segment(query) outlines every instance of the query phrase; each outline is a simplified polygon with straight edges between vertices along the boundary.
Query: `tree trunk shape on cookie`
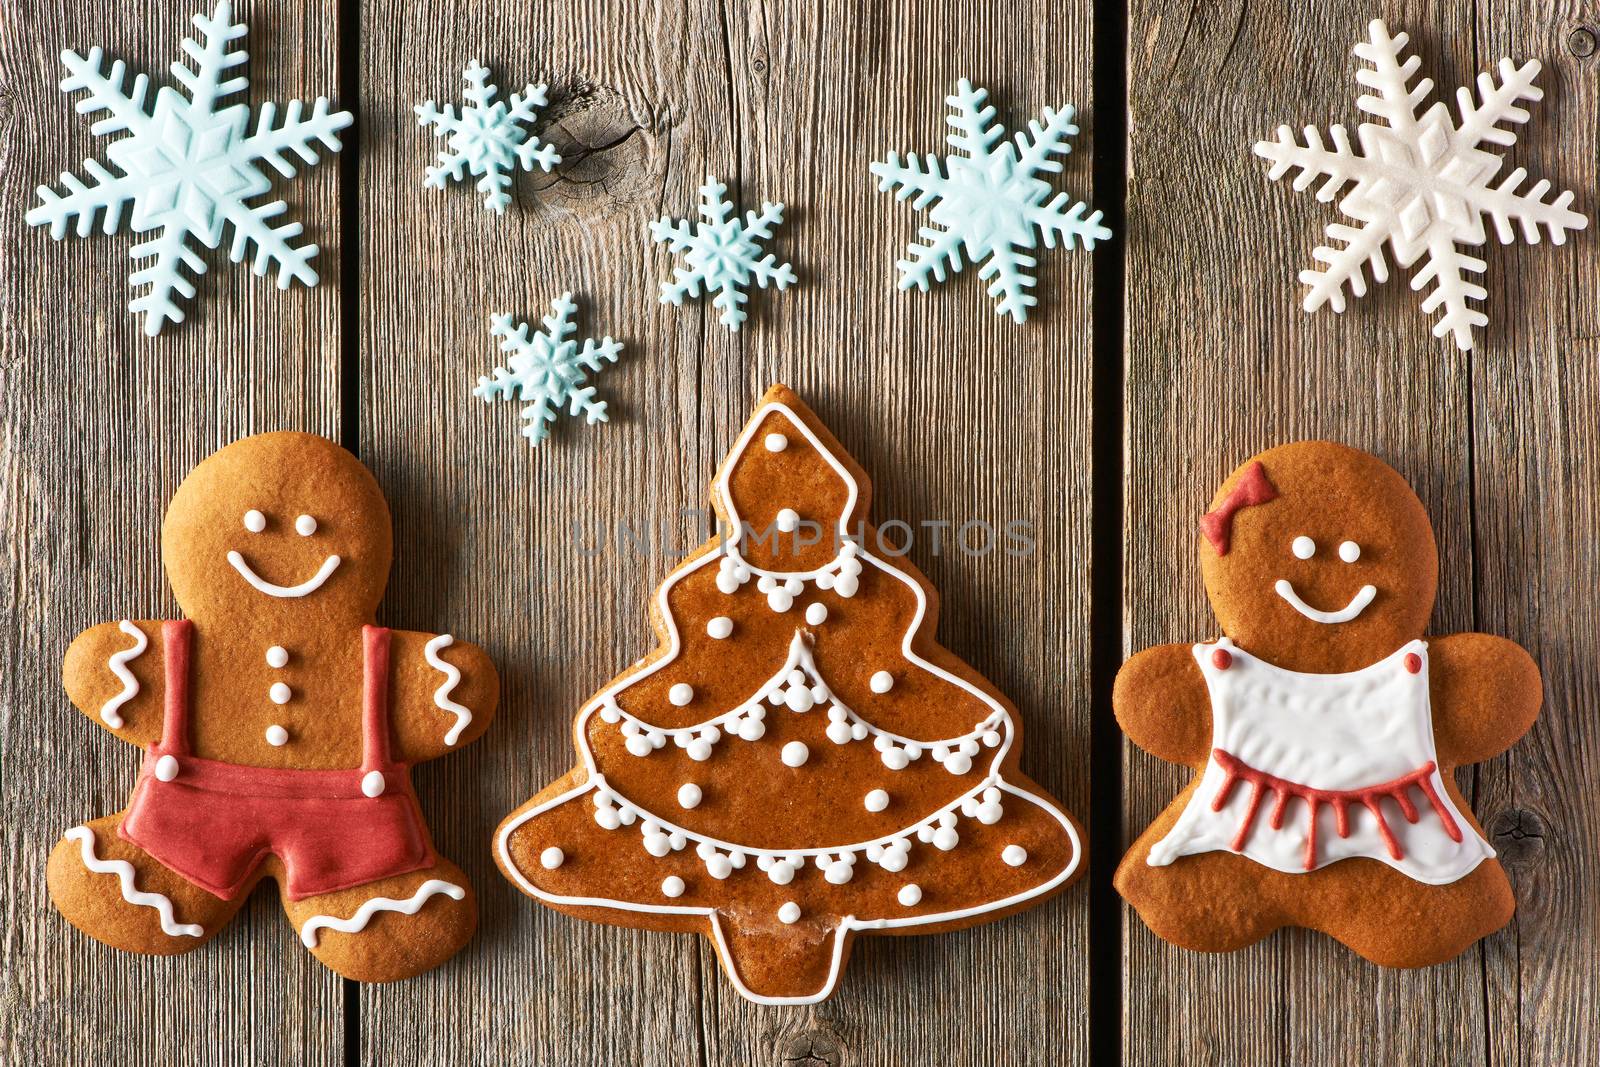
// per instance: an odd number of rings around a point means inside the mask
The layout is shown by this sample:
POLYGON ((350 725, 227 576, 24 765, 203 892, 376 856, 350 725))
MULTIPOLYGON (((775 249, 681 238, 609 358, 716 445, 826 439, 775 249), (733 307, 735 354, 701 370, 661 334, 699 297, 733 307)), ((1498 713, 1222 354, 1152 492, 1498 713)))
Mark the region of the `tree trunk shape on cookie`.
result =
POLYGON ((580 765, 508 818, 496 836, 497 861, 522 890, 548 904, 601 922, 708 934, 739 992, 764 1003, 812 1003, 832 993, 857 932, 935 932, 980 923, 1032 904, 1069 883, 1082 869, 1081 835, 1069 816, 1016 768, 1021 737, 1015 709, 984 680, 934 641, 937 599, 926 579, 903 561, 886 559, 865 519, 870 488, 864 475, 815 416, 786 387, 770 389, 712 487, 722 535, 693 553, 661 585, 651 608, 661 647, 589 700, 574 723, 580 765))

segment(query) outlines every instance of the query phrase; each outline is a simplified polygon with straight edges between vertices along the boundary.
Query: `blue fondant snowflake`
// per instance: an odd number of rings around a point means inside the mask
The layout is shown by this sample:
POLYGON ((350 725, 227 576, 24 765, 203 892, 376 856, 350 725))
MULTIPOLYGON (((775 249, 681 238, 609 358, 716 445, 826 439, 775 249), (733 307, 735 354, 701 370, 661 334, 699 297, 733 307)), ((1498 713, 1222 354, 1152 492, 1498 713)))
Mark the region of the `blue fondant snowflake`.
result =
POLYGON ((744 290, 753 281, 763 289, 770 283, 780 291, 796 281, 790 263, 777 264, 773 254, 758 259, 762 243, 772 238, 772 227, 782 222, 783 204, 763 203, 761 213, 747 212, 743 221, 730 216, 734 208, 723 199, 728 187, 710 176, 699 190, 703 222, 675 221, 665 215, 650 224, 650 233, 657 243, 667 243, 673 253, 683 255, 688 268, 675 268, 673 281, 661 283, 661 302, 682 305, 685 296, 700 296, 702 288, 713 293, 712 304, 722 310, 719 320, 735 333, 748 316, 742 306, 749 300, 744 290))
POLYGON ((914 196, 913 207, 920 209, 937 200, 930 214, 934 226, 920 228, 919 235, 927 244, 910 243, 906 258, 898 262, 901 289, 929 290, 930 280, 944 282, 947 267, 959 273, 966 261, 982 262, 979 278, 990 281, 988 295, 1001 297, 995 310, 1021 324, 1037 299, 1028 291, 1037 284, 1030 271, 1037 261, 1020 249, 1033 249, 1040 234, 1046 248, 1053 248, 1059 237, 1069 250, 1078 239, 1091 250, 1097 241, 1111 237, 1111 231, 1100 223, 1102 214, 1060 192, 1046 203, 1053 189, 1040 174, 1061 172, 1062 164, 1050 157, 1071 152, 1065 139, 1078 133, 1073 108, 1043 109, 1044 126, 1030 120, 1028 133, 1007 141, 1005 127, 989 125, 996 109, 984 105, 988 94, 962 78, 955 95, 946 99, 953 112, 945 121, 957 131, 946 136, 948 144, 966 154, 943 156, 946 173, 941 173, 940 157, 927 153, 925 166, 913 152, 902 166, 897 152, 870 168, 880 178, 879 191, 895 190, 899 201, 914 196))
POLYGON ((312 286, 319 278, 310 264, 319 246, 290 244, 303 230, 297 222, 274 228, 269 222, 287 210, 284 200, 250 206, 247 201, 267 191, 271 183, 258 165, 264 162, 286 178, 297 172, 285 153, 294 153, 307 165, 318 162, 315 141, 337 152, 338 132, 353 121, 347 112, 330 113, 325 97, 315 100, 310 118, 303 118, 301 101, 289 103, 283 124, 275 127, 276 105, 263 103, 253 133, 249 131, 250 108, 241 103, 219 108, 217 101, 246 89, 246 77, 224 78, 228 71, 247 62, 246 52, 229 50, 232 42, 246 35, 245 25, 232 23, 230 3, 221 0, 211 16, 192 17, 201 39, 181 42, 195 69, 178 60, 169 67, 172 75, 188 92, 188 98, 169 86, 159 90, 152 112, 146 112, 147 75, 134 77, 131 91, 124 92, 125 65, 118 60, 104 73, 102 49, 92 47, 86 57, 67 49, 60 58, 70 74, 59 84, 64 93, 87 88, 89 95, 75 106, 80 114, 107 113, 91 127, 96 136, 126 131, 132 135, 109 143, 105 154, 119 175, 92 158, 83 164, 87 179, 63 172, 64 195, 45 185, 37 189, 42 202, 25 214, 29 225, 49 225, 52 238, 63 238, 74 219, 78 236, 89 236, 100 214, 104 233, 114 233, 131 203, 130 229, 137 233, 159 231, 155 237, 131 248, 132 259, 154 261, 129 275, 131 285, 151 287, 130 302, 130 311, 144 314, 144 332, 154 336, 166 322, 185 319, 176 297, 193 298, 196 288, 181 268, 200 276, 207 264, 189 244, 190 237, 211 249, 219 245, 225 225, 232 225, 231 262, 239 263, 254 244, 253 273, 264 276, 276 262, 278 288, 287 288, 293 279, 312 286))
POLYGON ((491 377, 480 377, 473 394, 490 403, 496 399, 533 401, 520 412, 526 423, 521 432, 535 447, 548 437, 550 425, 565 404, 571 416, 584 415, 588 424, 608 421, 606 402, 594 400, 595 387, 583 385, 589 372, 603 370, 603 363, 615 363, 623 346, 608 336, 599 343, 586 338, 581 347, 571 337, 577 328, 571 320, 576 307, 569 292, 564 294, 552 304, 552 313, 542 317, 543 332, 530 335, 527 323, 513 325, 511 315, 493 315, 491 333, 501 339, 500 350, 511 353, 508 367, 496 367, 491 377))
POLYGON ((482 176, 475 187, 486 194, 484 208, 503 214, 511 199, 508 191, 516 165, 529 172, 536 164, 548 173, 562 159, 555 149, 521 127, 537 118, 537 108, 545 106, 547 85, 527 85, 521 94, 512 93, 508 104, 494 101, 499 89, 488 81, 488 71, 473 58, 464 72, 466 105, 457 116, 454 105, 447 103, 441 113, 431 99, 414 108, 419 125, 433 125, 435 136, 448 136, 447 149, 438 153, 438 165, 426 168, 425 187, 442 188, 450 181, 461 181, 467 172, 482 176))

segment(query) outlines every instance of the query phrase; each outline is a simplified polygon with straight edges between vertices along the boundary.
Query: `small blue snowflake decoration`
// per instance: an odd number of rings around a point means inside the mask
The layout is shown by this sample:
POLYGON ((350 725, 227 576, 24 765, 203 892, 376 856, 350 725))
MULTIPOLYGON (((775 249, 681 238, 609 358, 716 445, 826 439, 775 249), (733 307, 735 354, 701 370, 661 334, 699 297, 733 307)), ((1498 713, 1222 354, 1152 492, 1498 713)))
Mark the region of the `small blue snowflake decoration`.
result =
POLYGON ((25 214, 28 225, 49 225, 52 238, 63 238, 74 219, 77 236, 88 236, 102 212, 102 231, 114 234, 131 202, 130 229, 136 233, 159 231, 155 237, 130 249, 133 260, 154 260, 129 276, 131 285, 151 287, 130 303, 130 311, 144 314, 144 333, 155 336, 166 322, 185 319, 176 297, 192 298, 197 290, 181 268, 200 276, 207 264, 188 243, 190 238, 211 249, 219 245, 225 223, 233 228, 229 259, 238 264, 255 244, 254 273, 263 276, 277 263, 279 289, 296 280, 310 287, 319 279, 310 264, 319 246, 290 244, 303 230, 297 222, 274 228, 269 221, 287 211, 283 200, 250 206, 247 201, 269 190, 270 181, 257 164, 266 163, 286 178, 296 174, 291 152, 307 165, 318 163, 315 141, 337 152, 338 132, 353 121, 347 112, 329 113, 327 99, 318 97, 307 120, 300 101, 289 103, 283 124, 275 127, 276 105, 262 104, 253 134, 249 130, 250 108, 242 103, 219 108, 217 101, 246 89, 247 78, 223 76, 248 60, 245 51, 229 51, 232 42, 246 35, 246 26, 232 23, 229 2, 222 0, 211 17, 193 16, 201 40, 185 39, 181 45, 195 67, 174 61, 169 70, 190 96, 163 86, 150 113, 144 107, 149 81, 143 73, 134 78, 131 92, 124 92, 125 65, 119 60, 102 72, 103 50, 94 46, 86 57, 68 49, 60 57, 70 74, 59 85, 66 94, 85 88, 90 94, 75 106, 80 114, 107 113, 90 128, 94 134, 131 133, 107 146, 105 156, 123 173, 115 174, 93 158, 83 163, 87 179, 63 172, 64 195, 45 185, 37 189, 42 202, 25 214))
POLYGON ((486 194, 485 208, 503 214, 511 199, 508 191, 516 165, 529 172, 537 165, 548 174, 561 159, 554 148, 522 128, 521 123, 531 124, 537 117, 537 109, 547 104, 546 85, 527 85, 521 94, 513 93, 508 104, 494 101, 499 89, 487 81, 489 72, 473 58, 464 72, 466 105, 458 116, 450 103, 440 112, 431 99, 414 108, 419 125, 433 125, 435 136, 448 136, 447 149, 438 153, 438 165, 426 168, 425 187, 442 188, 450 181, 461 181, 467 172, 482 176, 475 187, 486 194))
POLYGON ((603 363, 615 363, 623 346, 607 335, 600 344, 587 338, 580 347, 571 337, 577 328, 571 320, 576 306, 567 292, 552 304, 552 313, 542 318, 543 331, 530 336, 527 324, 513 324, 511 315, 493 315, 491 333, 501 339, 500 350, 511 353, 508 367, 496 367, 492 377, 480 377, 473 394, 490 403, 496 399, 533 401, 520 412, 526 423, 521 432, 536 447, 549 436, 549 426, 565 404, 571 416, 584 415, 588 424, 609 421, 605 401, 594 401, 595 387, 583 385, 589 372, 603 370, 603 363))
POLYGON ((744 291, 752 280, 763 289, 769 284, 782 291, 796 280, 790 263, 777 265, 773 254, 758 259, 762 242, 772 239, 772 227, 782 222, 783 204, 763 203, 761 213, 748 212, 743 221, 731 216, 734 208, 723 199, 728 187, 710 176, 699 190, 703 222, 675 221, 666 216, 650 224, 650 234, 657 243, 667 243, 673 253, 683 255, 688 268, 674 268, 674 281, 662 283, 661 302, 681 306, 686 296, 699 297, 703 288, 714 293, 712 304, 722 310, 719 320, 735 333, 748 316, 742 307, 749 299, 744 291))
POLYGON ((1033 249, 1040 233, 1046 248, 1054 248, 1058 236, 1069 250, 1079 238, 1087 249, 1112 236, 1099 211, 1086 214, 1087 205, 1059 192, 1046 203, 1054 189, 1039 175, 1062 172, 1062 164, 1050 157, 1071 152, 1065 138, 1078 134, 1073 108, 1043 109, 1044 125, 1030 120, 1028 134, 1018 133, 1011 144, 1003 127, 989 125, 996 109, 984 106, 988 93, 961 79, 956 95, 946 99, 953 112, 945 121, 957 131, 947 135, 948 144, 966 154, 942 157, 947 175, 941 172, 940 157, 928 153, 925 166, 913 152, 902 166, 897 152, 869 168, 880 177, 879 191, 895 190, 899 201, 914 196, 913 206, 920 210, 937 200, 930 214, 934 226, 921 228, 918 235, 929 244, 910 243, 907 258, 898 262, 901 289, 929 290, 931 280, 944 282, 947 266, 958 273, 963 267, 963 248, 968 262, 985 261, 979 271, 980 279, 991 280, 988 295, 1001 297, 995 310, 1021 324, 1037 299, 1028 291, 1037 284, 1030 272, 1037 260, 1018 249, 1033 249))

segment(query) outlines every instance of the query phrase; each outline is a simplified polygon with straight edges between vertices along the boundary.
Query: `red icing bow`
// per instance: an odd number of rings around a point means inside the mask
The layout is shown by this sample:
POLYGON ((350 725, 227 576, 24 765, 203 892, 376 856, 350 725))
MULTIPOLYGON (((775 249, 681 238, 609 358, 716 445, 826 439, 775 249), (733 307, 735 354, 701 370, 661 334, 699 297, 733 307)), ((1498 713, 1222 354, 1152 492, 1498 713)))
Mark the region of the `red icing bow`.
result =
POLYGON ((1249 466, 1238 484, 1216 509, 1203 515, 1200 521, 1200 531, 1220 555, 1226 555, 1230 546, 1232 521, 1236 512, 1244 507, 1261 504, 1275 499, 1279 494, 1267 478, 1262 463, 1257 461, 1249 466))

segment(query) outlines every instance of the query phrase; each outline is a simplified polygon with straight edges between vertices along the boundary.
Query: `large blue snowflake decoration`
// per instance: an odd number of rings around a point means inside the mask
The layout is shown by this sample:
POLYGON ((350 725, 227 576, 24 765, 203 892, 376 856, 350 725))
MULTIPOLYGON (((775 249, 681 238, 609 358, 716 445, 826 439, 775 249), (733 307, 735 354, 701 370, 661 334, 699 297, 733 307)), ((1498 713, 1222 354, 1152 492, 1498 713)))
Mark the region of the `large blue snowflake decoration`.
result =
POLYGON ((438 154, 438 165, 426 168, 424 186, 443 189, 449 181, 461 181, 467 173, 481 176, 475 187, 485 194, 484 208, 503 214, 512 199, 508 192, 516 165, 529 172, 537 165, 547 174, 562 159, 555 149, 522 127, 537 119, 537 109, 547 104, 547 84, 526 85, 521 94, 512 93, 508 104, 495 100, 499 88, 488 81, 489 72, 473 58, 464 72, 466 102, 458 116, 453 105, 447 103, 440 112, 431 99, 414 108, 419 125, 433 125, 435 136, 448 137, 446 149, 438 154))
POLYGON ((747 212, 743 220, 733 215, 733 207, 723 199, 728 187, 710 176, 699 189, 701 222, 674 221, 665 215, 650 224, 650 234, 656 242, 668 244, 672 253, 683 255, 687 268, 675 268, 673 281, 661 283, 661 302, 681 306, 686 296, 700 297, 702 289, 713 293, 712 304, 722 310, 718 320, 736 333, 748 316, 742 306, 749 300, 745 290, 753 280, 761 289, 770 284, 780 292, 796 280, 790 263, 776 264, 775 254, 759 258, 762 243, 772 238, 772 228, 783 220, 782 203, 763 203, 761 213, 747 212))
POLYGON ((920 228, 919 235, 927 244, 910 243, 906 259, 898 261, 901 289, 929 290, 931 280, 944 282, 947 268, 959 273, 966 261, 983 262, 978 277, 989 282, 988 295, 1001 297, 995 311, 1024 323, 1027 309, 1038 304, 1033 294, 1035 258, 1019 250, 1033 250, 1040 235, 1046 248, 1053 248, 1058 238, 1070 250, 1079 239, 1087 249, 1113 234, 1101 222, 1102 214, 1060 192, 1047 202, 1054 190, 1041 174, 1062 172, 1062 163, 1050 157, 1070 153, 1066 139, 1078 133, 1073 108, 1043 109, 1044 125, 1030 119, 1028 131, 1007 142, 1005 127, 990 125, 996 109, 985 105, 988 93, 961 79, 956 94, 946 99, 953 112, 945 121, 956 130, 945 139, 963 154, 940 157, 927 153, 925 164, 912 152, 903 165, 897 152, 869 168, 880 178, 879 191, 895 189, 898 201, 914 196, 913 207, 920 210, 937 200, 929 216, 934 226, 920 228))
POLYGON ((69 73, 59 86, 66 94, 85 88, 89 95, 75 105, 79 114, 107 113, 90 128, 98 136, 126 131, 131 135, 108 143, 104 154, 120 175, 93 159, 84 161, 85 178, 63 172, 64 195, 46 185, 38 188, 41 202, 25 214, 28 225, 48 225, 52 238, 63 239, 74 220, 77 236, 91 235, 98 215, 105 233, 116 233, 129 204, 132 233, 159 232, 131 249, 132 259, 153 261, 130 274, 130 285, 150 287, 130 302, 130 311, 144 315, 144 333, 155 336, 166 322, 185 319, 177 298, 193 298, 196 290, 183 268, 197 277, 206 271, 206 262, 189 243, 191 238, 208 248, 218 247, 225 224, 233 227, 229 260, 240 263, 254 244, 253 272, 262 277, 276 264, 279 289, 295 281, 314 286, 319 277, 310 264, 319 246, 291 243, 304 229, 296 222, 273 228, 270 221, 288 210, 284 200, 250 206, 247 202, 270 189, 270 181, 258 165, 264 162, 288 179, 297 173, 289 152, 309 166, 318 162, 315 142, 337 152, 338 132, 353 121, 349 112, 330 112, 327 98, 318 97, 307 119, 300 101, 289 102, 283 124, 275 126, 276 104, 261 104, 253 133, 249 131, 250 107, 242 102, 218 108, 218 102, 247 88, 247 78, 224 75, 247 61, 247 53, 229 48, 246 33, 246 26, 231 22, 230 3, 220 0, 210 18, 200 13, 192 17, 201 39, 184 39, 181 47, 194 64, 193 70, 181 60, 170 65, 171 76, 190 94, 186 97, 170 86, 159 89, 152 112, 144 105, 150 79, 141 73, 124 92, 125 66, 119 59, 103 72, 103 50, 94 46, 85 57, 69 49, 60 56, 69 73))
POLYGON ((491 317, 491 333, 501 339, 500 350, 511 353, 507 367, 495 367, 492 377, 480 377, 473 393, 488 403, 498 399, 531 401, 520 413, 527 424, 520 430, 534 448, 549 436, 549 427, 565 405, 570 416, 584 415, 588 424, 608 421, 606 402, 594 400, 595 387, 584 385, 589 372, 602 370, 605 363, 616 363, 622 346, 608 335, 599 343, 586 338, 580 346, 571 336, 577 329, 572 319, 576 306, 569 291, 553 303, 551 312, 540 320, 544 331, 530 335, 527 323, 513 324, 512 315, 500 314, 491 317))

